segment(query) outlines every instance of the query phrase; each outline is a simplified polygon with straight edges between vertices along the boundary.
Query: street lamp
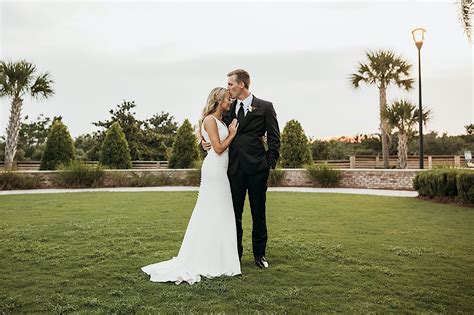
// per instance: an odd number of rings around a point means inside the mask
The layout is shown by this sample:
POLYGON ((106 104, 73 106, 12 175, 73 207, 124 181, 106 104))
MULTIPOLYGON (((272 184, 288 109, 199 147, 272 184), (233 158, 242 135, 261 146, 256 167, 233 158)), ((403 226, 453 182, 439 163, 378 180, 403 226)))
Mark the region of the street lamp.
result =
POLYGON ((418 59, 419 91, 419 168, 422 169, 424 168, 424 164, 423 141, 423 124, 422 117, 423 113, 422 108, 422 101, 421 78, 421 48, 423 44, 424 37, 426 30, 422 28, 415 28, 412 32, 413 39, 418 50, 418 59))

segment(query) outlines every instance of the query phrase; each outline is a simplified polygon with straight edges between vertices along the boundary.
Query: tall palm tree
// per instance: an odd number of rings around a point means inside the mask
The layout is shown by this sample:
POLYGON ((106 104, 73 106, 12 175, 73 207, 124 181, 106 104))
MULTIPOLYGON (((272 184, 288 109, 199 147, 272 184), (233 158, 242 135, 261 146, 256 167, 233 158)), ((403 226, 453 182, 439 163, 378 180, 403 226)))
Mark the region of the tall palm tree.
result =
POLYGON ((357 73, 351 74, 350 79, 351 83, 354 88, 359 88, 361 82, 371 85, 376 85, 379 90, 379 106, 380 128, 382 139, 382 148, 384 168, 389 168, 389 143, 391 130, 385 119, 383 118, 382 113, 387 107, 387 101, 386 90, 391 85, 396 85, 403 88, 408 91, 412 88, 415 79, 409 78, 410 72, 412 65, 389 50, 380 50, 373 52, 365 52, 369 62, 365 63, 359 62, 359 66, 357 73))
POLYGON ((472 43, 472 17, 474 13, 474 9, 472 0, 458 0, 457 3, 459 10, 459 19, 468 38, 469 43, 473 44, 472 43))
MULTIPOLYGON (((416 127, 419 121, 419 110, 416 105, 406 100, 397 100, 387 107, 382 114, 391 128, 396 128, 398 132, 398 165, 401 169, 407 168, 407 156, 408 140, 416 134, 416 127)), ((422 121, 426 125, 427 121, 431 118, 431 111, 427 109, 423 109, 422 121)))
POLYGON ((7 130, 7 135, 5 149, 5 169, 11 169, 13 165, 13 161, 18 143, 19 131, 21 123, 21 111, 23 104, 23 99, 25 95, 29 95, 34 98, 39 99, 46 99, 54 94, 52 87, 53 82, 50 78, 50 74, 46 72, 42 74, 36 74, 36 66, 29 62, 22 60, 17 62, 9 61, 0 61, 0 97, 8 97, 12 99, 11 104, 10 115, 7 130))

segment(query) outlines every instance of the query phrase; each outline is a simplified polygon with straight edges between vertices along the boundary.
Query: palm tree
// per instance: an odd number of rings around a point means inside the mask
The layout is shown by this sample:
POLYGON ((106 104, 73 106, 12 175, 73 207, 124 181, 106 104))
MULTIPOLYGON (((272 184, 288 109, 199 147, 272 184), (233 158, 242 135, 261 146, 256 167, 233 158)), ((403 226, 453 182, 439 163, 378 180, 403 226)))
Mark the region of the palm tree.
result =
MULTIPOLYGON (((415 128, 419 121, 419 109, 412 102, 405 100, 399 100, 394 102, 383 111, 382 115, 387 121, 390 127, 398 129, 398 166, 403 169, 407 167, 407 156, 408 140, 416 134, 416 130, 415 128)), ((422 121, 426 126, 426 122, 431 118, 431 111, 423 109, 422 121)))
POLYGON ((382 112, 387 108, 387 102, 386 91, 389 86, 393 84, 403 88, 408 91, 411 89, 415 79, 409 78, 410 72, 412 65, 393 53, 391 50, 379 50, 374 52, 366 52, 368 63, 359 63, 359 67, 357 73, 351 75, 350 78, 351 83, 354 88, 359 88, 361 82, 371 85, 376 85, 379 90, 379 106, 380 126, 382 142, 382 148, 384 168, 389 168, 389 143, 391 130, 385 119, 383 119, 382 112))
POLYGON ((36 75, 36 66, 29 62, 22 60, 17 62, 9 61, 0 61, 0 97, 6 96, 12 99, 11 104, 10 115, 7 130, 7 135, 5 149, 5 169, 11 169, 13 165, 13 160, 16 152, 21 122, 21 111, 23 104, 23 99, 25 95, 29 95, 34 98, 39 99, 45 99, 54 94, 52 87, 53 82, 50 78, 50 73, 45 73, 36 75))
POLYGON ((469 43, 473 44, 472 43, 472 16, 474 12, 474 8, 473 5, 472 0, 458 0, 457 3, 459 10, 459 19, 468 38, 469 43))
POLYGON ((474 134, 474 124, 470 124, 465 126, 464 126, 466 130, 467 135, 470 135, 474 134))

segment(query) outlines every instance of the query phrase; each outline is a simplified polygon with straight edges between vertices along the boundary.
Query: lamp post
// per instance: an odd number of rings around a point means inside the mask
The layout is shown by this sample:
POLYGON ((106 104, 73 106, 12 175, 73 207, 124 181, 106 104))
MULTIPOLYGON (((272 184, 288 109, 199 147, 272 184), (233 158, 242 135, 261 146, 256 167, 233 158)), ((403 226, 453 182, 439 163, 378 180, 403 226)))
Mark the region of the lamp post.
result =
POLYGON ((415 28, 412 32, 413 39, 418 50, 418 59, 419 91, 419 168, 422 169, 424 168, 424 163, 423 142, 423 123, 422 118, 423 120, 422 101, 421 78, 421 48, 423 44, 424 37, 426 30, 422 28, 415 28))

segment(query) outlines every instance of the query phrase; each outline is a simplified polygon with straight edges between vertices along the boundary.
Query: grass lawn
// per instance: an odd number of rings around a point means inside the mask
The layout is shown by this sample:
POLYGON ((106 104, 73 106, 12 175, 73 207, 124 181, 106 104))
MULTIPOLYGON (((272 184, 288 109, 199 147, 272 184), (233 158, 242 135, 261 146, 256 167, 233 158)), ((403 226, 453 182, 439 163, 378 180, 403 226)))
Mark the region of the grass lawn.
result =
POLYGON ((259 270, 253 263, 251 251, 251 219, 248 204, 244 213, 244 257, 242 263, 242 276, 204 280, 196 285, 149 282, 149 276, 139 270, 141 266, 168 259, 177 254, 196 198, 197 192, 149 192, 119 193, 94 192, 88 193, 22 195, 0 196, 0 313, 61 312, 93 313, 224 312, 272 312, 276 313, 317 312, 474 312, 474 209, 408 198, 350 195, 270 192, 267 199, 267 220, 269 231, 267 254, 270 265, 269 270, 259 270))

